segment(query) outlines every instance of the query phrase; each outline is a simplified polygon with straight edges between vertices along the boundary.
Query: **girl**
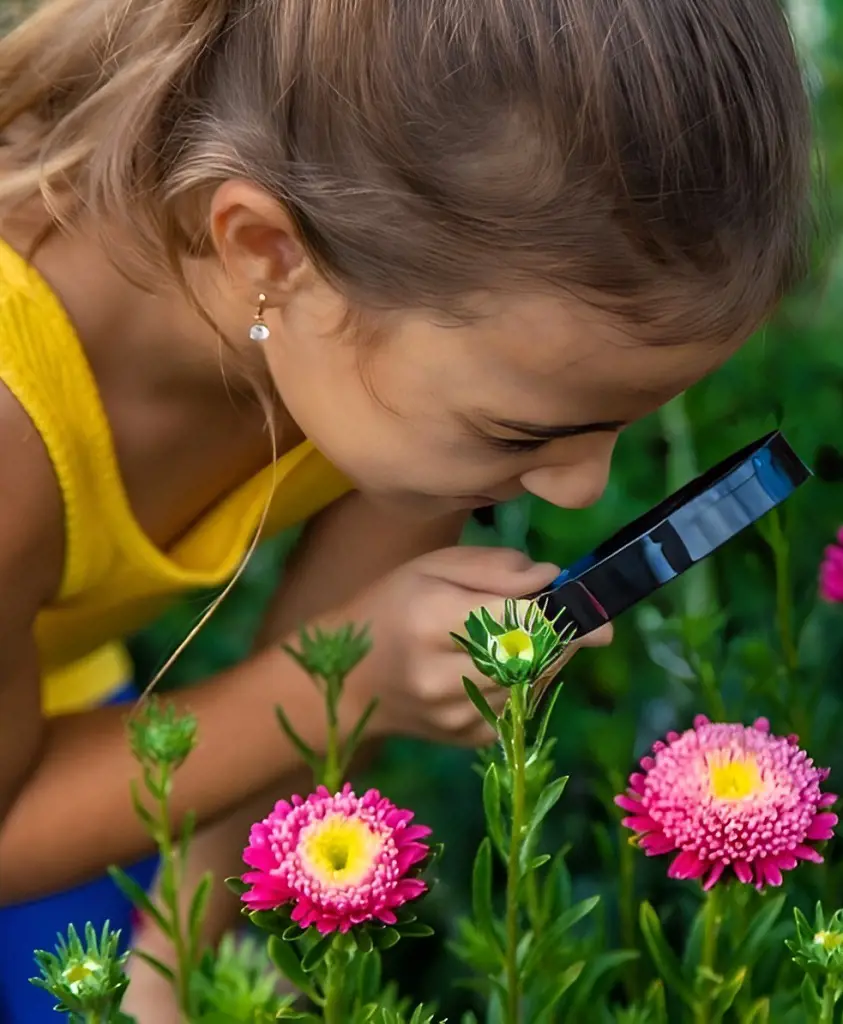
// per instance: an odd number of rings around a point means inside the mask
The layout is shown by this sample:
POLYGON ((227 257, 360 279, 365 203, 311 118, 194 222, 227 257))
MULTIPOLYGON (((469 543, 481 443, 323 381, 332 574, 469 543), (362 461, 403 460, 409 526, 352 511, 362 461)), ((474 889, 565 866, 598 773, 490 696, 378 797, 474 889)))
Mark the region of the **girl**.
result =
MULTIPOLYGON (((453 548, 466 510, 530 492, 567 509, 586 506, 602 493, 617 433, 722 364, 802 273, 810 188, 810 120, 802 79, 778 0, 53 0, 0 44, 0 279, 0 493, 0 873, 3 1021, 40 1024, 43 1004, 26 987, 31 952, 72 919, 125 914, 98 878, 110 861, 135 862, 149 851, 127 795, 134 770, 115 697, 130 672, 120 642, 180 591, 230 580, 257 535, 316 515, 263 631, 267 643, 306 621, 371 623, 375 652, 352 678, 346 706, 349 722, 375 692, 382 700, 371 734, 403 733, 472 745, 487 738, 458 684, 469 667, 447 640, 472 607, 540 589, 556 572, 512 552, 453 548)), ((202 738, 176 789, 177 816, 192 807, 208 828, 196 857, 217 864, 231 857, 230 815, 254 818, 298 764, 280 739, 271 709, 280 700, 307 741, 323 741, 318 699, 295 665, 270 642, 246 662, 189 693, 202 738)))

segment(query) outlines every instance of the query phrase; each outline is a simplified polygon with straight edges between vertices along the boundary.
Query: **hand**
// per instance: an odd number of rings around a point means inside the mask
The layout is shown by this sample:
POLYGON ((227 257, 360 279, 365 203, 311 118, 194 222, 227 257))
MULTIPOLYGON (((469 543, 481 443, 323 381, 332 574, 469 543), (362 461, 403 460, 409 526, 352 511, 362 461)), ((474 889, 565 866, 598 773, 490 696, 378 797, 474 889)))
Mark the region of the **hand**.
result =
MULTIPOLYGON (((479 688, 497 714, 502 710, 508 692, 479 674, 467 654, 459 650, 449 633, 462 633, 469 612, 483 606, 500 619, 507 598, 519 598, 542 589, 558 575, 558 567, 536 563, 513 549, 459 547, 445 549, 420 557, 388 575, 331 616, 333 623, 368 624, 374 647, 370 655, 348 680, 345 704, 355 717, 373 697, 380 701, 371 726, 377 735, 400 734, 472 747, 488 744, 494 736, 465 694, 461 677, 468 676, 479 688)), ((569 647, 568 656, 579 646, 600 646, 611 642, 611 627, 599 630, 569 647)))

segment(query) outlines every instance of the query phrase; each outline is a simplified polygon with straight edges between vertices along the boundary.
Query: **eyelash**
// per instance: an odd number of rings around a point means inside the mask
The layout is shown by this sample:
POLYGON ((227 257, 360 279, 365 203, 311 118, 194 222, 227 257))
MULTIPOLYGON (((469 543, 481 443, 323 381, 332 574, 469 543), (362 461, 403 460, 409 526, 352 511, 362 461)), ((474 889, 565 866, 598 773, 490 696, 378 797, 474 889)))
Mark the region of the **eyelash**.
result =
POLYGON ((548 443, 545 439, 510 438, 496 437, 489 436, 485 439, 489 446, 499 451, 510 453, 517 453, 534 452, 539 450, 548 443))

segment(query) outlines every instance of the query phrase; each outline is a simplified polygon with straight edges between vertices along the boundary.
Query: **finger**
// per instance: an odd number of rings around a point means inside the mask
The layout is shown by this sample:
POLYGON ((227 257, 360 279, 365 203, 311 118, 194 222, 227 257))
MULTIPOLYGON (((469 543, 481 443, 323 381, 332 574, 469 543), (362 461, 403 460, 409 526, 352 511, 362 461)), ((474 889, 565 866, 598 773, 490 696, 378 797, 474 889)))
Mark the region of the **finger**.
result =
POLYGON ((574 640, 571 646, 576 648, 583 647, 601 647, 610 645, 613 639, 613 624, 608 622, 575 641, 574 640))
POLYGON ((449 582, 467 590, 494 594, 498 597, 522 597, 543 589, 554 580, 560 571, 557 566, 545 563, 536 563, 524 554, 514 549, 500 548, 459 547, 440 550, 418 560, 420 568, 427 576, 449 582))

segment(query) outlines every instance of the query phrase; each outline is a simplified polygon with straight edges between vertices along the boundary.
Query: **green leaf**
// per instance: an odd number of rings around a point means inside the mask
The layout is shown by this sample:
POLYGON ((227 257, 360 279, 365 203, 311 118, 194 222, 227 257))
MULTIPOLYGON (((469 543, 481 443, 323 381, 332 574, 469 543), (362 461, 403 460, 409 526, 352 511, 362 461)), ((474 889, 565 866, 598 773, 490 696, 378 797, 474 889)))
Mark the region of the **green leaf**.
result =
POLYGON ((547 854, 543 854, 534 858, 527 865, 527 871, 530 872, 536 871, 548 863, 551 859, 551 855, 547 854))
POLYGON ((488 633, 484 625, 476 613, 472 612, 469 616, 465 623, 465 627, 468 638, 482 650, 486 650, 488 643, 488 633))
POLYGON ((368 930, 364 929, 358 929, 353 932, 353 937, 360 952, 364 954, 368 954, 372 952, 374 948, 372 938, 368 930))
POLYGON ((262 910, 258 911, 248 911, 248 916, 253 925, 262 930, 269 932, 274 935, 281 937, 290 924, 289 918, 281 915, 276 911, 262 910))
POLYGON ((284 977, 296 987, 309 994, 312 990, 310 980, 302 966, 302 962, 292 946, 285 942, 276 935, 271 935, 267 944, 267 952, 271 961, 284 977))
POLYGON ((492 762, 488 767, 484 776, 482 793, 484 810, 487 828, 490 838, 501 856, 505 856, 504 832, 502 819, 500 783, 496 764, 492 762))
POLYGON ((542 748, 556 703, 562 690, 562 686, 558 684, 552 684, 546 692, 545 703, 541 713, 534 743, 534 755, 542 748))
POLYGON ((197 886, 190 904, 188 915, 188 931, 190 947, 194 954, 198 952, 201 939, 201 931, 214 880, 213 872, 206 870, 197 886))
POLYGON ((291 924, 285 929, 281 935, 281 939, 285 942, 296 942, 302 940, 307 934, 298 924, 291 924))
POLYGON ((599 954, 589 961, 580 979, 568 1009, 568 1017, 573 1020, 578 1019, 574 1011, 584 1009, 591 997, 595 987, 601 979, 612 971, 639 958, 641 954, 636 950, 620 950, 599 954))
POLYGON ((387 928, 375 930, 372 934, 372 938, 375 946, 380 950, 386 950, 397 944, 402 934, 394 928, 386 927, 387 928))
POLYGON ((341 766, 341 774, 345 775, 354 753, 359 745, 361 738, 379 703, 377 698, 373 698, 363 712, 348 737, 344 745, 341 766))
POLYGON ((714 1014, 713 1018, 714 1022, 720 1022, 734 1002, 746 979, 749 969, 745 966, 741 966, 724 982, 715 1000, 713 1010, 714 1014))
POLYGON ((535 1016, 535 1024, 550 1024, 554 1019, 554 1010, 561 999, 571 986, 577 981, 585 966, 585 961, 578 961, 561 973, 548 993, 547 997, 541 1001, 542 1010, 535 1016))
POLYGON ((669 1024, 667 1012, 667 1005, 664 985, 660 979, 657 979, 652 982, 647 991, 645 999, 645 1006, 646 1010, 652 1017, 652 1024, 669 1024))
POLYGON ((749 1010, 746 1018, 743 1024, 770 1024, 771 1018, 771 1009, 770 1000, 765 997, 754 1002, 749 1010))
POLYGON ((748 966, 752 966, 762 954, 765 948, 765 942, 781 914, 786 902, 786 896, 781 894, 766 898, 764 904, 752 921, 741 944, 741 962, 748 966))
POLYGON ((475 707, 480 713, 485 720, 497 733, 498 729, 498 717, 492 709, 474 682, 469 678, 464 676, 462 680, 463 686, 467 695, 475 707))
POLYGON ((281 706, 275 706, 275 712, 278 723, 305 763, 315 774, 321 770, 321 760, 315 751, 300 738, 290 722, 281 706))
POLYGON ((173 969, 155 957, 139 949, 133 949, 132 954, 145 962, 170 983, 175 984, 176 980, 176 975, 173 969))
POLYGON ((683 975, 679 961, 669 947, 662 930, 657 914, 649 902, 643 901, 640 907, 640 927, 655 967, 669 988, 690 1007, 694 1005, 695 997, 692 989, 683 975))
POLYGON ((298 1024, 321 1024, 321 1018, 309 1013, 302 1012, 286 1007, 279 1011, 275 1019, 279 1020, 300 1022, 298 1024))
POLYGON ((423 938, 433 936, 435 932, 433 928, 421 922, 413 922, 403 925, 399 925, 398 929, 402 937, 423 938))
POLYGON ((692 978, 701 959, 706 920, 706 903, 703 903, 695 915, 689 929, 685 943, 682 961, 683 972, 692 978))
POLYGON ((813 980, 806 974, 801 984, 800 993, 803 1005, 810 1019, 819 1019, 822 1012, 822 1001, 818 993, 813 980))
POLYGON ((492 904, 492 855, 490 838, 485 837, 480 844, 474 863, 472 879, 472 908, 476 925, 494 949, 499 950, 499 944, 495 928, 495 919, 492 904))
POLYGON ((172 939, 173 935, 171 926, 143 888, 120 868, 111 865, 108 869, 108 874, 120 890, 132 903, 138 910, 152 919, 163 934, 172 939))
POLYGON ((130 788, 132 802, 135 813, 142 823, 147 833, 154 839, 159 835, 160 829, 158 821, 146 807, 140 797, 136 780, 132 780, 130 788))
POLYGON ((547 956, 561 947, 565 934, 577 923, 591 913, 600 902, 600 896, 594 896, 584 900, 570 908, 557 917, 543 933, 530 952, 525 961, 523 971, 525 977, 537 971, 541 966, 547 956))
POLYGON ((561 798, 568 781, 568 777, 561 777, 544 788, 539 797, 529 823, 527 832, 522 847, 520 868, 523 873, 526 869, 527 863, 540 833, 544 820, 549 812, 561 798))
POLYGON ((250 890, 251 886, 243 881, 239 876, 233 876, 225 879, 224 883, 229 890, 239 897, 243 895, 250 890))
POLYGON ((302 969, 307 973, 314 971, 322 962, 333 944, 334 934, 328 934, 320 938, 305 954, 301 962, 302 969))

